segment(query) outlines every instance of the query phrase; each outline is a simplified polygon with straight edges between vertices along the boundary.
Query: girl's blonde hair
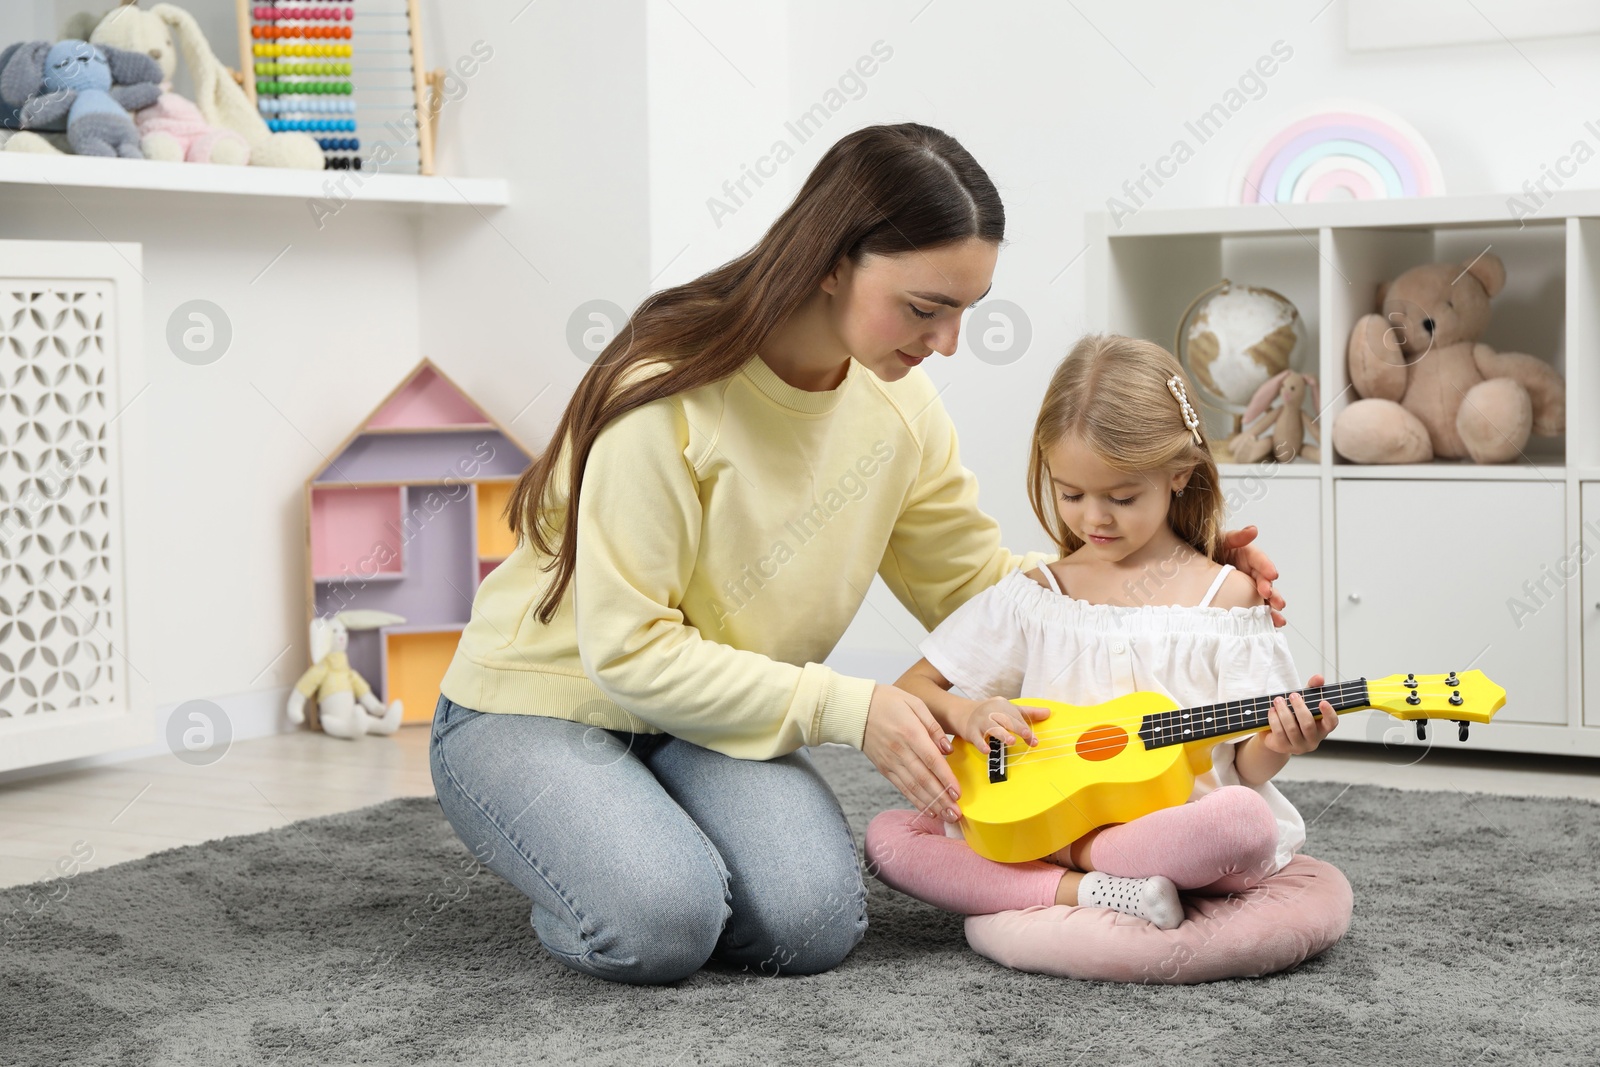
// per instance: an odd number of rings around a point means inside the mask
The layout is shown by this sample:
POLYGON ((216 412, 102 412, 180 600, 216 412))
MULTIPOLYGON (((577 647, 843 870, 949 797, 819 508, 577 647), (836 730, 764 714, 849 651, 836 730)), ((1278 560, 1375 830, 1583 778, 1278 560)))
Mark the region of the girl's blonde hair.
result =
POLYGON ((1172 495, 1167 522, 1179 538, 1219 563, 1224 506, 1217 468, 1201 429, 1201 443, 1196 444, 1179 404, 1166 383, 1176 374, 1192 404, 1195 390, 1175 358, 1157 343, 1113 334, 1089 334, 1080 339, 1052 374, 1034 428, 1028 474, 1029 497, 1035 514, 1064 556, 1085 543, 1061 522, 1045 454, 1065 437, 1076 436, 1108 466, 1131 474, 1158 471, 1171 474, 1192 467, 1193 472, 1181 496, 1172 495))

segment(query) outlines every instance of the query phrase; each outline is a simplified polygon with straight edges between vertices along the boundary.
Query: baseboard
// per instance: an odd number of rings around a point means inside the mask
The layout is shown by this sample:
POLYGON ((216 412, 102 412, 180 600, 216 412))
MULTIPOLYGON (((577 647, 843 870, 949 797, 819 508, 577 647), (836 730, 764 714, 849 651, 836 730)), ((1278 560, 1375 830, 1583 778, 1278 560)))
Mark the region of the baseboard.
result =
MULTIPOLYGON (((226 696, 206 698, 208 702, 219 707, 226 716, 231 732, 231 743, 302 730, 305 727, 289 722, 285 708, 291 687, 238 693, 226 696)), ((113 751, 82 758, 20 768, 0 773, 0 786, 23 780, 77 770, 110 765, 170 753, 166 739, 168 722, 173 712, 186 701, 157 707, 152 742, 139 747, 113 751)))
MULTIPOLYGON (((289 722, 285 710, 290 686, 207 698, 227 715, 233 743, 305 729, 289 722)), ((106 766, 168 753, 167 726, 171 715, 183 702, 158 707, 153 741, 143 746, 99 754, 92 756, 0 772, 0 786, 23 780, 87 768, 106 766)), ((872 678, 887 685, 896 680, 915 659, 910 653, 896 654, 885 652, 839 650, 827 660, 827 665, 847 676, 872 678)))

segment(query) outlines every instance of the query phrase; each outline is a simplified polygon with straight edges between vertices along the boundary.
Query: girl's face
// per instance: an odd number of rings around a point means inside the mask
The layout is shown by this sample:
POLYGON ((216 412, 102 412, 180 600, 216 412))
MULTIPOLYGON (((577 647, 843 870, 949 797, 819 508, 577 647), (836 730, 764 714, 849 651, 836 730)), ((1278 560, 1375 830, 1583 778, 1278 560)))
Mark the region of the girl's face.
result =
POLYGON ((1108 466, 1074 434, 1057 442, 1044 456, 1053 482, 1057 510, 1065 526, 1085 542, 1081 550, 1110 563, 1130 558, 1166 528, 1172 492, 1186 485, 1192 470, 1175 473, 1156 471, 1127 473, 1108 466))
POLYGON ((969 238, 946 245, 892 256, 866 255, 858 265, 846 259, 824 279, 821 288, 831 296, 833 327, 849 354, 885 381, 898 381, 934 351, 949 357, 956 352, 962 313, 989 292, 999 245, 979 238, 969 238))

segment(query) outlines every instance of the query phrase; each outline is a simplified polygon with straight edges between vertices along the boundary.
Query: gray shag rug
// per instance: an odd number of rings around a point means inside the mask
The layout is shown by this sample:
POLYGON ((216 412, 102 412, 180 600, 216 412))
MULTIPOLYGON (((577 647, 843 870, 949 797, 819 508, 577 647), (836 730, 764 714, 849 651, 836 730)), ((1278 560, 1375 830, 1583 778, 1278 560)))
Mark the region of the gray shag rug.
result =
MULTIPOLYGON (((261 833, 180 848, 58 881, 0 891, 0 1064, 159 1065, 276 1064, 750 1064, 1163 1064, 1283 1067, 1301 1064, 1594 1064, 1600 1061, 1600 806, 1589 802, 1287 782, 1282 788, 1311 824, 1308 853, 1341 867, 1355 893, 1351 930, 1330 950, 1289 973, 1193 986, 1131 986, 1073 981, 1007 970, 967 948, 960 919, 868 880, 870 930, 848 959, 829 974, 770 978, 715 964, 672 986, 618 985, 571 971, 546 954, 529 925, 529 901, 469 857, 431 798, 402 799, 261 833)), ((825 746, 811 752, 841 800, 859 842, 870 816, 904 801, 857 750, 825 746)))

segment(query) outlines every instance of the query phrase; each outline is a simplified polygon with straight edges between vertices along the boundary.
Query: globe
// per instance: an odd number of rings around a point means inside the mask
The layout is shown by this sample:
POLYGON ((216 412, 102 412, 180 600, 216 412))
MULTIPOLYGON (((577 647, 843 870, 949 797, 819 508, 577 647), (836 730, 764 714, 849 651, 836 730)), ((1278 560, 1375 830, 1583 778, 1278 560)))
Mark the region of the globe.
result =
POLYGON ((1235 284, 1226 279, 1197 297, 1180 321, 1175 352, 1207 404, 1236 415, 1243 412, 1257 389, 1271 377, 1293 366, 1306 341, 1306 329, 1296 307, 1283 295, 1266 288, 1235 284))

